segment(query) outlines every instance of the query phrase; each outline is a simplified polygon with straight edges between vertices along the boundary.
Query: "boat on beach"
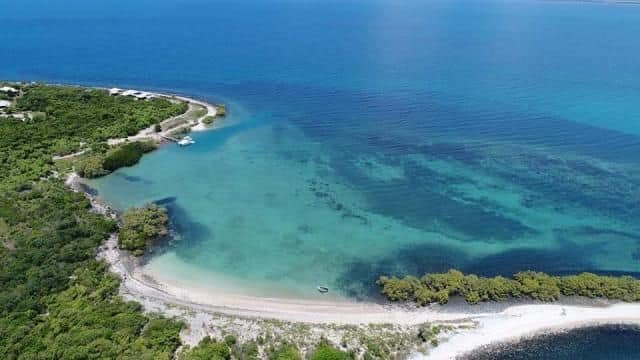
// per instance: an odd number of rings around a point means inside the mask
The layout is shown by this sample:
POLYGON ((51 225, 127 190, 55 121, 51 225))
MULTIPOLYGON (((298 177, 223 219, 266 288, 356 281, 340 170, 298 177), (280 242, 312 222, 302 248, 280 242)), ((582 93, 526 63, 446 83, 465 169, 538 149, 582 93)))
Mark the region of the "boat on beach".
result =
POLYGON ((318 286, 317 289, 320 293, 327 293, 329 291, 328 287, 324 286, 318 286))

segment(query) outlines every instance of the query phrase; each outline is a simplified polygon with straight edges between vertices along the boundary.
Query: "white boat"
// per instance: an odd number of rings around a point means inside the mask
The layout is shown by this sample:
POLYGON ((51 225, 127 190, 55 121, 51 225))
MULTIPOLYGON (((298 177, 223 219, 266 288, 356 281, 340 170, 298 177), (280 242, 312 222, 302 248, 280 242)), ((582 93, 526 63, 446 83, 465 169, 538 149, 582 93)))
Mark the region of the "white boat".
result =
POLYGON ((190 136, 186 136, 184 137, 178 141, 178 144, 181 146, 187 146, 195 143, 195 142, 190 136))
POLYGON ((320 293, 327 293, 329 291, 328 287, 324 286, 318 286, 317 289, 320 293))

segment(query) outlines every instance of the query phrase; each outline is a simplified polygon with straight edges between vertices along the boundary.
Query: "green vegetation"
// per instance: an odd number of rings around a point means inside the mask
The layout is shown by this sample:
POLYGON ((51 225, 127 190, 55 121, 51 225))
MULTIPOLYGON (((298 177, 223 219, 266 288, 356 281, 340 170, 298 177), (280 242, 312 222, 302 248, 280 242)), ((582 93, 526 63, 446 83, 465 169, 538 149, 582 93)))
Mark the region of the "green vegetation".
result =
POLYGON ((41 114, 26 121, 0 121, 0 173, 3 177, 1 186, 16 186, 38 180, 41 176, 45 176, 53 169, 52 156, 69 154, 81 149, 81 143, 85 143, 96 152, 100 144, 111 138, 125 137, 169 117, 183 113, 188 109, 185 103, 174 104, 164 99, 156 99, 148 101, 136 101, 127 97, 113 97, 103 90, 56 86, 33 85, 22 87, 23 95, 16 100, 16 111, 41 114))
POLYGON ((168 231, 167 227, 168 221, 167 210, 154 204, 150 204, 142 208, 133 208, 125 211, 122 217, 122 224, 120 228, 119 241, 120 248, 132 251, 134 255, 139 256, 143 255, 145 249, 156 240, 167 235, 168 231))
POLYGON ((202 121, 205 125, 209 125, 213 123, 215 121, 215 117, 213 116, 205 116, 202 121))
POLYGON ((615 277, 584 273, 578 275, 564 276, 553 276, 538 272, 529 271, 517 273, 510 279, 499 276, 493 278, 479 277, 475 275, 465 275, 461 272, 456 270, 450 270, 446 273, 434 274, 428 274, 419 279, 410 275, 403 278, 389 277, 381 277, 378 282, 382 289, 382 294, 392 301, 412 301, 422 306, 432 303, 446 304, 451 296, 463 296, 470 305, 488 301, 503 301, 516 298, 528 298, 547 302, 558 300, 561 295, 568 296, 580 296, 592 298, 603 298, 628 302, 635 301, 640 301, 640 280, 627 276, 615 277))
POLYGON ((73 160, 75 170, 81 177, 92 178, 103 176, 122 167, 131 166, 137 164, 144 154, 155 149, 156 145, 150 141, 145 142, 137 141, 117 146, 114 148, 100 151, 99 145, 97 150, 73 160))
POLYGON ((269 360, 302 360, 302 357, 298 349, 293 345, 284 343, 286 344, 281 344, 278 348, 269 355, 269 360))
POLYGON ((198 119, 202 117, 207 114, 208 111, 206 107, 199 105, 194 105, 194 107, 195 109, 189 113, 189 116, 193 119, 198 119))
POLYGON ((236 345, 233 350, 233 358, 240 360, 256 360, 260 359, 258 346, 254 341, 250 341, 240 345, 236 345))
POLYGON ((226 110, 226 106, 224 105, 216 105, 216 116, 218 116, 222 117, 226 116, 227 111, 226 110))
POLYGON ((177 336, 181 324, 173 320, 146 317, 141 313, 139 304, 123 301, 117 294, 120 279, 108 273, 106 265, 94 259, 96 249, 116 228, 115 222, 89 211, 90 204, 84 196, 68 191, 59 179, 26 184, 17 191, 5 191, 0 194, 0 332, 0 359, 34 358, 76 359, 98 357, 104 358, 169 359, 179 344, 177 336))
POLYGON ((425 325, 419 328, 418 334, 418 338, 422 341, 428 343, 432 346, 437 346, 439 343, 438 339, 438 335, 440 335, 441 331, 441 326, 433 326, 425 325))
POLYGON ((130 166, 137 164, 143 155, 144 154, 153 150, 157 147, 151 142, 130 142, 132 143, 127 143, 107 153, 104 159, 103 168, 107 171, 113 171, 119 168, 130 166))
POLYGON ((83 157, 76 161, 75 162, 75 170, 79 176, 86 178, 94 178, 102 176, 108 174, 108 171, 104 169, 104 157, 100 154, 90 154, 83 157))
POLYGON ((228 345, 222 342, 217 342, 209 337, 205 337, 197 346, 182 353, 179 358, 181 360, 227 360, 231 359, 231 351, 228 345))
POLYGON ((310 360, 349 360, 354 359, 352 355, 346 352, 340 350, 334 347, 326 341, 322 341, 316 348, 311 355, 310 360))
MULTIPOLYGON (((260 359, 259 354, 258 345, 254 342, 248 342, 243 345, 239 345, 236 341, 230 342, 226 337, 224 342, 219 342, 209 337, 205 337, 196 347, 186 350, 180 354, 179 360, 226 360, 230 359, 247 360, 260 359)), ((308 359, 313 360, 350 360, 354 358, 351 354, 341 351, 334 347, 326 341, 321 341, 317 346, 308 359)), ((268 350, 267 354, 268 360, 302 360, 303 358, 297 347, 288 343, 282 343, 277 348, 268 350)))
POLYGON ((179 354, 178 359, 183 360, 225 360, 229 359, 246 360, 256 360, 260 359, 260 353, 258 349, 258 345, 253 341, 249 341, 243 344, 239 344, 233 335, 226 335, 223 342, 219 342, 208 336, 201 340, 197 347, 189 348, 179 354))
MULTIPOLYGON (((122 300, 118 295, 119 279, 108 272, 106 264, 95 260, 96 248, 116 229, 116 222, 89 211, 91 203, 82 195, 69 191, 58 178, 40 179, 51 174, 55 168, 51 159, 53 155, 76 151, 82 142, 94 142, 113 135, 116 129, 125 128, 132 124, 143 128, 152 118, 159 118, 181 110, 168 102, 135 102, 131 100, 110 98, 103 91, 38 85, 22 87, 26 95, 18 100, 19 111, 42 111, 47 118, 28 121, 0 121, 0 359, 80 359, 103 358, 140 359, 171 359, 179 344, 179 332, 183 324, 174 320, 143 315, 139 304, 122 300)), ((84 171, 96 171, 95 165, 88 161, 84 171)))
POLYGON ((104 141, 110 138, 120 138, 136 134, 140 130, 150 126, 170 117, 184 113, 188 106, 184 103, 173 103, 164 99, 154 99, 146 101, 137 101, 129 97, 119 96, 109 96, 108 92, 104 90, 54 86, 37 85, 24 88, 24 95, 17 100, 16 108, 20 111, 35 111, 45 113, 49 119, 61 134, 49 134, 55 139, 61 137, 56 135, 71 135, 84 141, 91 140, 104 141))

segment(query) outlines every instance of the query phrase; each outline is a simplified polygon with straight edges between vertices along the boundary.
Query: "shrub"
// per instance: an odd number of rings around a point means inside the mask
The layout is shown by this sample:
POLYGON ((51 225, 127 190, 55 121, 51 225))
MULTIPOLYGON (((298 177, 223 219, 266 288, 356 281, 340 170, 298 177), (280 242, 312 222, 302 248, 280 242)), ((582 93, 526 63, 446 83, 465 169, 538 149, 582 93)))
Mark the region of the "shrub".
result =
POLYGON ((436 302, 443 304, 447 303, 450 296, 462 296, 470 304, 476 304, 487 301, 503 301, 513 298, 525 297, 546 302, 557 300, 561 295, 568 296, 583 296, 591 298, 603 298, 626 301, 640 301, 640 280, 629 276, 615 277, 601 276, 589 273, 562 277, 554 276, 539 272, 528 271, 517 273, 510 279, 499 276, 492 278, 479 277, 473 274, 467 275, 455 270, 451 270, 446 273, 424 275, 418 282, 415 277, 407 276, 403 278, 382 276, 377 283, 382 287, 381 293, 392 301, 412 301, 422 306, 436 302))
POLYGON ((113 171, 119 168, 135 165, 139 161, 143 154, 155 149, 155 145, 151 142, 131 142, 120 146, 112 151, 108 152, 104 160, 103 166, 106 171, 113 171))
POLYGON ((108 173, 103 166, 104 158, 100 155, 97 154, 93 155, 87 156, 75 162, 75 170, 79 176, 86 178, 94 178, 102 176, 108 173))
POLYGON ((216 116, 220 116, 222 117, 226 116, 227 110, 225 105, 217 105, 216 108, 216 116))
POLYGON ((327 342, 325 340, 319 344, 311 355, 310 360, 348 360, 352 359, 351 355, 334 347, 327 342))
POLYGON ((231 359, 231 353, 229 347, 224 343, 217 342, 209 337, 205 337, 197 346, 183 353, 179 358, 181 360, 227 360, 231 359))
POLYGON ((256 343, 252 341, 245 343, 240 346, 236 345, 235 347, 236 351, 234 353, 235 358, 239 360, 256 360, 260 359, 259 354, 259 349, 256 343))
POLYGON ((215 120, 215 117, 213 116, 207 116, 203 118, 202 122, 207 125, 208 125, 212 124, 215 120))
POLYGON ((283 344, 268 356, 270 360, 301 360, 302 356, 296 347, 290 344, 283 344))
POLYGON ((231 335, 228 335, 224 337, 224 343, 230 347, 236 344, 237 342, 237 340, 235 336, 231 335))
POLYGON ((145 249, 155 240, 168 234, 167 226, 168 220, 167 210, 154 204, 150 204, 142 208, 135 208, 125 211, 122 217, 122 224, 119 237, 119 245, 122 249, 133 251, 134 255, 139 256, 143 254, 145 249))

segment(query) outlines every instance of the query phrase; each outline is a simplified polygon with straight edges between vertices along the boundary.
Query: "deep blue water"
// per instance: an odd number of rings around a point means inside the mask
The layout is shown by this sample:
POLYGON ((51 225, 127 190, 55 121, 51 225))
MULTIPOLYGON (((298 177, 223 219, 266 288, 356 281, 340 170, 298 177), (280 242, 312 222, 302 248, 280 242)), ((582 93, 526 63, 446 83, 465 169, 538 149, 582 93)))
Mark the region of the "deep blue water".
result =
POLYGON ((635 360, 640 358, 640 331, 639 327, 610 325, 606 326, 577 329, 565 333, 535 337, 510 346, 502 346, 478 352, 469 356, 466 360, 532 360, 536 359, 555 360, 575 359, 592 360, 614 359, 619 360, 635 360))
MULTIPOLYGON (((313 297, 316 284, 325 282, 337 296, 371 299, 377 292, 374 282, 379 275, 441 271, 454 267, 483 274, 508 274, 528 268, 556 273, 583 271, 640 275, 640 40, 640 7, 569 1, 432 0, 272 1, 139 0, 86 1, 0 0, 0 78, 162 90, 229 104, 230 113, 223 130, 195 135, 197 145, 184 150, 168 146, 144 158, 141 164, 95 182, 100 195, 120 209, 160 200, 170 209, 179 240, 150 262, 148 271, 187 283, 211 282, 242 293, 313 297)), ((596 333, 601 349, 611 351, 606 333, 596 333)))

